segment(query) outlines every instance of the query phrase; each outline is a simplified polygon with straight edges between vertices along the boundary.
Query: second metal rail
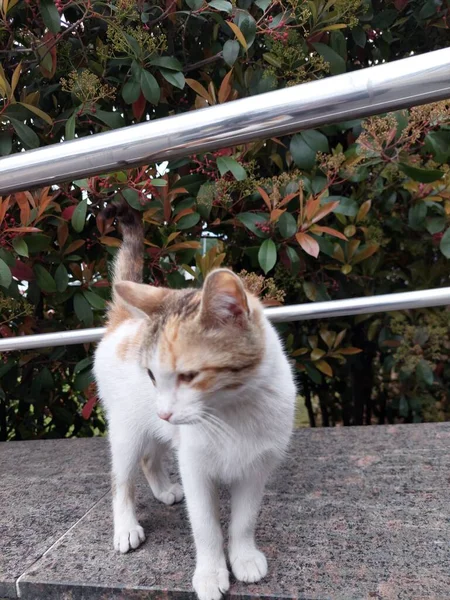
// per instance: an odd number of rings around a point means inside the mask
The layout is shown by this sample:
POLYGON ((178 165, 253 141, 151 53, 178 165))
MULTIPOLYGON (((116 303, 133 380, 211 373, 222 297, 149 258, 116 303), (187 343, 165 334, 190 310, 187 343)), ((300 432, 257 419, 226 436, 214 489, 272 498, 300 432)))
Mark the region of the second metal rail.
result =
MULTIPOLYGON (((303 304, 270 308, 264 310, 269 320, 275 323, 348 316, 365 314, 450 305, 450 287, 437 289, 397 293, 375 296, 303 304)), ((99 341, 105 332, 105 328, 91 328, 79 330, 5 338, 0 340, 0 352, 79 344, 99 341)))

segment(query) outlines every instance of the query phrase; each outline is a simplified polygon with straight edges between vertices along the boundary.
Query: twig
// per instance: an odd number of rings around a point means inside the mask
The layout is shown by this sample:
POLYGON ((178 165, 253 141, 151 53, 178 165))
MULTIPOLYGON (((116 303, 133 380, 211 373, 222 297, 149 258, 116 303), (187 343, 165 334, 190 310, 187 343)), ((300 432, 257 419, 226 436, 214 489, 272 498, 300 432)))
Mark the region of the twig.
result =
POLYGON ((223 55, 222 50, 215 55, 192 64, 185 67, 184 70, 186 72, 197 69, 212 63, 223 58, 223 55))

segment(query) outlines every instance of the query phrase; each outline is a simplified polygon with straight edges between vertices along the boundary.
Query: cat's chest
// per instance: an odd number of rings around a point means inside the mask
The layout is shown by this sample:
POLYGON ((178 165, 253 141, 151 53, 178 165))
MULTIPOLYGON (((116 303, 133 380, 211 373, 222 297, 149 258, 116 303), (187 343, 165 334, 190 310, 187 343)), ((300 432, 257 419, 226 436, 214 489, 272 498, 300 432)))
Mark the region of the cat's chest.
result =
POLYGON ((249 430, 227 430, 222 428, 221 430, 215 429, 191 432, 186 436, 181 435, 179 451, 191 455, 193 461, 213 479, 217 479, 224 483, 229 483, 245 475, 261 458, 267 454, 268 448, 266 444, 249 430))

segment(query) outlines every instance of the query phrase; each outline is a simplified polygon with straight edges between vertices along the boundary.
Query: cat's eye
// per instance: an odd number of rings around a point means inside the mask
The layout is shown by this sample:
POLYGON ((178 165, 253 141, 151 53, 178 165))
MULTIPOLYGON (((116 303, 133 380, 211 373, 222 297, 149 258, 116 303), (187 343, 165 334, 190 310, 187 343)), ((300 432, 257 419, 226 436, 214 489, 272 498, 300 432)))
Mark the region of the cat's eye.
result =
POLYGON ((147 372, 153 384, 156 386, 156 381, 154 376, 151 370, 149 369, 147 369, 147 372))
POLYGON ((191 382, 198 376, 199 372, 192 371, 190 372, 182 373, 178 374, 178 381, 181 383, 185 383, 187 384, 191 382))

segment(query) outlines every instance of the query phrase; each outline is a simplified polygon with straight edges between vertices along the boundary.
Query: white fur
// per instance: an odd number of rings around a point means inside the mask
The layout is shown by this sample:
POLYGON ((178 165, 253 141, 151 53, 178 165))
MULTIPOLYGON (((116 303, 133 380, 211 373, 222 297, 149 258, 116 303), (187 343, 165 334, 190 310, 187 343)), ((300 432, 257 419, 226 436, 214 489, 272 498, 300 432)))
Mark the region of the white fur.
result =
POLYGON ((144 541, 144 533, 136 518, 133 497, 133 479, 142 456, 149 457, 143 471, 155 496, 167 504, 180 501, 183 495, 180 485, 170 482, 165 466, 165 458, 171 447, 176 448, 181 476, 196 547, 197 563, 192 584, 201 600, 218 600, 230 586, 218 513, 217 482, 225 483, 231 487, 232 503, 230 527, 229 558, 233 574, 241 581, 256 582, 267 574, 267 562, 264 554, 257 549, 254 537, 256 521, 267 479, 273 469, 283 457, 292 432, 296 391, 291 370, 277 335, 270 323, 264 318, 266 345, 265 355, 257 371, 242 388, 218 393, 205 399, 185 386, 176 391, 174 374, 161 371, 156 354, 144 358, 145 364, 120 359, 116 353, 116 345, 142 328, 142 318, 125 322, 102 341, 97 349, 94 368, 100 394, 107 413, 115 490, 113 503, 114 521, 114 547, 122 553, 137 547, 144 541), (214 425, 195 422, 205 408, 205 402, 211 403, 215 415, 221 420, 214 425), (158 418, 157 411, 173 412, 172 422, 168 423, 158 418), (154 387, 145 368, 150 367, 158 384, 154 387))

